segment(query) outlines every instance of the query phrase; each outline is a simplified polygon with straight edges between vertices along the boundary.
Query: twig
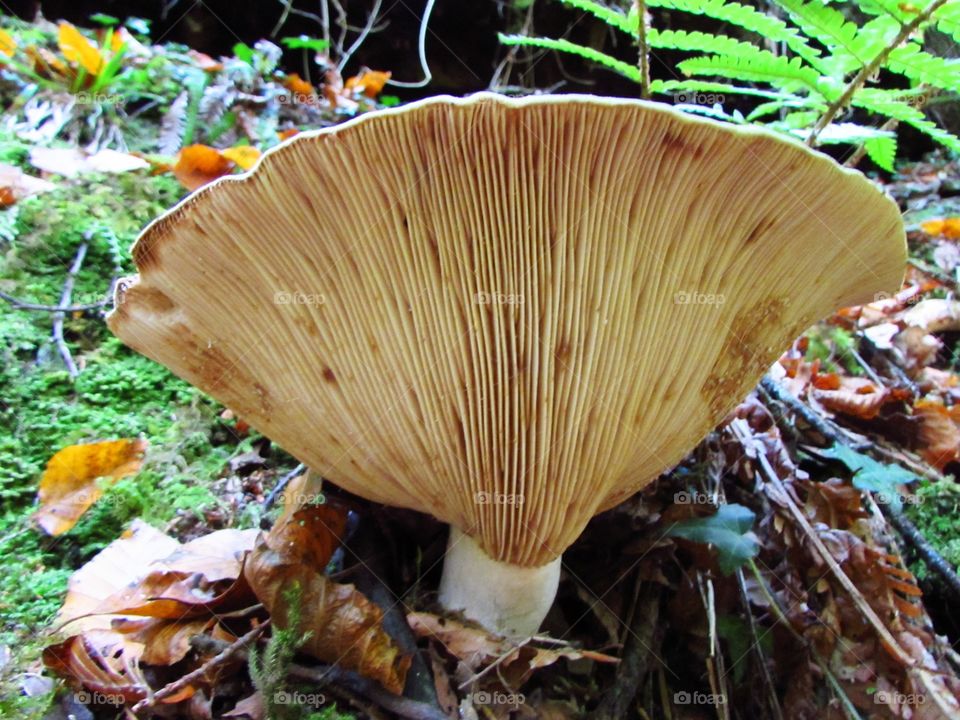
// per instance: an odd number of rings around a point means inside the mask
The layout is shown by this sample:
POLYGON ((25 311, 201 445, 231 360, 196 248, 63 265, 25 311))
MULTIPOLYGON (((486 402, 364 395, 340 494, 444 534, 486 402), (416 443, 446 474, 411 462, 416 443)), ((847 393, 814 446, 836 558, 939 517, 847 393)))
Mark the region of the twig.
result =
MULTIPOLYGON (((750 650, 756 655, 756 661, 762 675, 764 687, 772 716, 776 720, 783 720, 783 716, 776 690, 766 660, 757 630, 756 620, 750 607, 750 601, 742 568, 738 568, 736 574, 740 594, 753 641, 750 646, 750 650)), ((738 663, 743 658, 735 658, 734 665, 738 663)))
POLYGON ((881 506, 881 511, 886 515, 890 522, 899 532, 916 550, 925 563, 939 575, 953 595, 954 603, 960 603, 960 579, 950 564, 932 546, 913 523, 902 511, 888 503, 881 506))
POLYGON ((640 75, 640 91, 642 99, 649 99, 650 95, 650 78, 649 55, 649 46, 647 38, 646 4, 645 0, 634 0, 634 6, 636 10, 638 18, 637 38, 638 48, 638 67, 640 75))
MULTIPOLYGON (((768 481, 782 499, 797 525, 806 535, 815 551, 826 565, 830 572, 844 589, 860 613, 873 628, 885 650, 893 658, 906 668, 913 668, 917 663, 900 645, 853 582, 843 570, 786 488, 765 454, 761 450, 756 453, 761 468, 768 481)), ((739 422, 735 421, 731 425, 732 430, 745 449, 756 441, 739 422)))
POLYGON ((375 0, 372 8, 369 14, 365 25, 348 49, 343 54, 337 65, 338 72, 342 72, 351 57, 367 38, 371 32, 379 16, 382 0, 375 0))
POLYGON ((0 298, 10 304, 12 309, 19 310, 68 313, 85 311, 102 308, 109 304, 109 299, 105 298, 99 302, 66 306, 58 305, 59 306, 41 304, 25 301, 8 294, 4 292, 0 291, 0 298))
POLYGON ((807 138, 806 144, 811 147, 815 146, 820 133, 830 124, 840 111, 847 107, 854 96, 870 78, 876 73, 892 51, 902 44, 948 0, 933 0, 933 2, 920 12, 909 22, 903 25, 895 38, 869 63, 863 66, 846 87, 838 99, 829 105, 827 109, 814 126, 807 138))
POLYGON ((655 582, 645 582, 639 587, 637 602, 626 643, 613 686, 604 696, 593 717, 603 720, 615 720, 626 717, 644 677, 647 673, 651 658, 657 654, 650 648, 657 643, 656 636, 661 605, 661 587, 655 582))
POLYGON ((869 443, 854 443, 842 438, 840 430, 791 393, 787 391, 773 378, 768 375, 761 380, 760 387, 769 397, 786 406, 795 414, 800 417, 818 433, 833 443, 842 442, 856 450, 864 450, 869 447, 869 443))
MULTIPOLYGON (((65 364, 70 378, 74 379, 79 375, 79 371, 73 359, 69 349, 64 339, 63 330, 65 315, 64 311, 55 311, 53 318, 53 328, 52 337, 65 364)), ((65 279, 60 299, 59 306, 70 306, 71 299, 76 276, 79 272, 86 255, 88 245, 85 240, 79 247, 74 260, 65 279)))
POLYGON ((270 508, 292 479, 298 476, 305 470, 306 466, 302 463, 283 476, 271 490, 264 501, 263 509, 265 510, 270 508))
POLYGON ((195 670, 168 684, 149 697, 139 702, 131 709, 134 714, 153 706, 158 702, 179 692, 195 681, 205 680, 210 671, 232 659, 245 657, 247 646, 257 639, 271 623, 268 619, 238 639, 221 652, 195 670))
POLYGON ((408 720, 448 720, 448 716, 437 708, 425 703, 394 695, 383 689, 377 682, 336 666, 308 667, 292 664, 289 671, 291 676, 304 680, 320 684, 331 683, 345 688, 372 701, 384 709, 408 720))

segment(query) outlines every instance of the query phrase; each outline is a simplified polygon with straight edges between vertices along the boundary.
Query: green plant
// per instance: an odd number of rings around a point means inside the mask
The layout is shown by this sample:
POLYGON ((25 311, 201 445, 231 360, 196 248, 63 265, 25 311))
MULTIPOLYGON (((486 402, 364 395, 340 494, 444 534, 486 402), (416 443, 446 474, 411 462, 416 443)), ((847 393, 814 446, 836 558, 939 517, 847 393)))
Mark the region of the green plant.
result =
POLYGON ((943 0, 922 0, 915 4, 886 0, 852 0, 844 5, 826 5, 819 0, 774 0, 786 19, 737 2, 722 0, 637 0, 628 13, 593 0, 560 0, 563 4, 595 16, 611 28, 636 39, 640 58, 635 66, 602 51, 566 40, 501 34, 503 44, 536 47, 582 56, 638 82, 642 96, 671 95, 681 110, 740 124, 757 124, 804 140, 808 145, 841 144, 857 146, 854 162, 865 152, 879 167, 892 171, 897 147, 895 124, 902 122, 960 153, 960 140, 927 119, 921 108, 937 94, 960 92, 960 61, 936 56, 922 49, 923 34, 932 28, 960 39, 960 3, 943 0), (707 16, 745 39, 722 33, 661 29, 648 25, 646 8, 707 16), (649 57, 656 49, 693 55, 676 64, 686 79, 649 79, 649 57), (754 105, 747 113, 722 108, 728 96, 738 96, 754 105), (875 81, 879 73, 897 80, 897 88, 878 87, 875 81), (843 113, 853 110, 856 120, 837 121, 843 113), (868 123, 879 116, 887 121, 878 128, 868 123), (847 18, 850 14, 864 21, 859 26, 847 18))

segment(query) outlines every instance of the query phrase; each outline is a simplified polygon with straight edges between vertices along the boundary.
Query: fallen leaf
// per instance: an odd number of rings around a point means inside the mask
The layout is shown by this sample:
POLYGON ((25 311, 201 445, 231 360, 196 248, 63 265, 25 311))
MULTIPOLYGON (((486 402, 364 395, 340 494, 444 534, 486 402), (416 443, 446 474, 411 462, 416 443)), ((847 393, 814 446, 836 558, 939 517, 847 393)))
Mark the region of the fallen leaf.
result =
POLYGON ((210 56, 204 53, 191 49, 187 54, 197 65, 200 69, 206 72, 216 72, 223 69, 223 64, 220 62, 215 60, 210 56))
POLYGON ((346 511, 332 505, 306 506, 281 519, 270 532, 259 538, 244 567, 244 576, 277 627, 286 628, 291 623, 285 593, 295 585, 300 588, 301 631, 308 636, 300 650, 324 662, 332 662, 376 680, 387 689, 397 694, 402 692, 411 658, 404 654, 382 627, 383 611, 353 586, 335 583, 322 573, 345 530, 346 511))
POLYGON ((49 460, 40 482, 38 494, 40 507, 35 515, 36 521, 45 532, 54 536, 66 533, 101 495, 102 490, 97 481, 101 479, 116 480, 135 473, 140 469, 147 442, 140 439, 126 439, 70 446, 59 451, 49 460))
POLYGON ((428 638, 438 642, 441 650, 459 660, 475 674, 492 663, 497 662, 496 677, 505 681, 511 688, 519 688, 536 669, 551 665, 561 659, 576 660, 585 659, 606 663, 616 663, 619 659, 602 653, 561 645, 544 648, 536 647, 531 644, 518 644, 480 628, 451 619, 424 612, 413 612, 408 614, 407 619, 413 633, 420 638, 428 638))
POLYGON ((75 177, 82 174, 95 172, 108 173, 120 173, 149 168, 151 164, 139 156, 108 149, 102 150, 89 156, 78 148, 54 148, 36 147, 30 150, 30 161, 33 166, 43 171, 68 177, 75 177))
POLYGON ((344 92, 350 96, 355 97, 362 94, 371 99, 376 98, 381 92, 386 83, 391 78, 391 73, 387 72, 364 69, 358 75, 348 78, 344 84, 344 92))
POLYGON ((914 416, 920 419, 917 435, 920 454, 932 465, 942 471, 947 464, 960 458, 960 431, 950 415, 947 408, 941 403, 929 400, 921 400, 915 404, 913 410, 914 416))
POLYGON ((58 31, 58 44, 61 52, 68 61, 78 65, 91 75, 96 76, 100 71, 103 65, 103 60, 99 50, 70 23, 64 21, 59 24, 58 31))
POLYGON ((192 191, 230 172, 235 164, 214 148, 199 143, 182 148, 173 169, 174 174, 180 183, 187 189, 192 191))
POLYGON ((86 165, 89 171, 107 173, 120 173, 150 168, 150 163, 142 158, 131 154, 109 149, 104 149, 87 158, 86 165))
POLYGON ((906 325, 919 328, 929 333, 934 333, 960 330, 960 301, 934 298, 922 300, 904 313, 901 318, 906 325))
POLYGON ((950 217, 944 218, 936 219, 921 223, 922 230, 929 235, 936 236, 942 236, 951 239, 960 239, 960 217, 950 217))
POLYGON ((128 639, 122 634, 107 630, 94 630, 82 635, 73 636, 62 642, 45 648, 42 655, 44 665, 61 676, 75 680, 88 690, 99 695, 100 704, 115 705, 117 710, 124 703, 134 703, 147 696, 148 686, 139 665, 144 646, 128 639))
POLYGON ((296 128, 288 128, 277 133, 277 136, 280 141, 285 141, 298 134, 299 130, 296 128))
POLYGON ((0 29, 0 53, 9 57, 13 55, 17 47, 17 43, 9 33, 2 29, 0 29))
POLYGON ((264 720, 266 713, 264 699, 260 692, 256 691, 251 695, 238 701, 232 710, 223 714, 222 718, 237 718, 247 720, 264 720))
POLYGON ((316 97, 316 91, 312 84, 302 78, 296 73, 291 73, 286 76, 283 81, 283 87, 295 95, 296 101, 305 102, 316 97))
POLYGON ((220 152, 222 156, 234 163, 243 170, 250 170, 262 154, 258 149, 249 145, 240 145, 235 147, 226 149, 220 152))
POLYGON ((8 207, 23 199, 32 195, 53 190, 56 186, 48 181, 27 175, 17 167, 5 164, 0 164, 0 207, 8 207))

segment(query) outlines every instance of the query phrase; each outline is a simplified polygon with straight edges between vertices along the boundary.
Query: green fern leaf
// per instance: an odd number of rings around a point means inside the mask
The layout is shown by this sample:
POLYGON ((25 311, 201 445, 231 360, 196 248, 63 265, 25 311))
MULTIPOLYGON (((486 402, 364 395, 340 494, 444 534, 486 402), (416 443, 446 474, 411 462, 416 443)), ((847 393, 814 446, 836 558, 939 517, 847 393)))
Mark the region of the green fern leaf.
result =
POLYGON ((897 140, 895 135, 890 137, 877 137, 869 139, 864 142, 864 148, 868 156, 878 167, 889 172, 893 172, 897 146, 897 140))
POLYGON ((934 13, 934 19, 936 23, 937 30, 951 36, 955 42, 960 43, 960 2, 948 2, 934 13))
POLYGON ((685 80, 655 80, 651 82, 651 92, 665 94, 671 94, 679 92, 689 92, 711 94, 735 94, 766 98, 774 100, 803 100, 803 97, 780 91, 738 86, 728 84, 697 79, 685 80))
POLYGON ((501 43, 508 46, 516 45, 520 46, 537 47, 580 56, 618 72, 636 82, 640 82, 640 73, 637 67, 594 49, 587 47, 562 39, 557 39, 498 34, 501 43))
POLYGON ((648 31, 647 39, 649 44, 652 48, 677 50, 730 57, 755 57, 761 50, 753 44, 745 42, 723 35, 717 35, 695 31, 689 32, 685 31, 659 30, 652 28, 648 31))
POLYGON ((626 15, 614 9, 593 0, 560 0, 563 4, 593 15, 609 26, 620 30, 632 36, 636 34, 638 27, 637 23, 626 15))
POLYGON ((872 89, 865 89, 855 95, 852 102, 853 105, 877 114, 892 118, 911 126, 930 137, 937 142, 954 151, 960 153, 960 139, 939 127, 934 123, 926 118, 922 111, 904 102, 891 99, 888 91, 880 91, 872 89))
POLYGON ((784 8, 807 36, 815 39, 829 49, 840 67, 841 74, 852 72, 865 65, 872 59, 859 39, 857 26, 853 22, 848 22, 841 12, 817 0, 805 3, 801 0, 776 0, 777 4, 784 8))
MULTIPOLYGON (((676 10, 714 18, 751 32, 771 41, 785 43, 790 49, 813 67, 817 67, 821 52, 810 46, 797 29, 789 26, 780 19, 759 11, 752 7, 735 2, 727 2, 723 0, 647 0, 647 6, 676 10)), ((636 14, 633 10, 630 15, 631 28, 637 28, 636 14)))
POLYGON ((914 43, 909 43, 895 49, 890 53, 886 66, 889 70, 904 75, 912 80, 960 93, 960 61, 938 57, 923 51, 920 46, 914 43))
POLYGON ((803 64, 800 58, 789 59, 783 56, 776 56, 766 51, 759 51, 755 58, 724 57, 718 56, 694 58, 680 62, 677 67, 686 75, 699 75, 718 76, 740 81, 765 83, 792 92, 803 86, 816 93, 820 93, 821 76, 817 71, 803 64))

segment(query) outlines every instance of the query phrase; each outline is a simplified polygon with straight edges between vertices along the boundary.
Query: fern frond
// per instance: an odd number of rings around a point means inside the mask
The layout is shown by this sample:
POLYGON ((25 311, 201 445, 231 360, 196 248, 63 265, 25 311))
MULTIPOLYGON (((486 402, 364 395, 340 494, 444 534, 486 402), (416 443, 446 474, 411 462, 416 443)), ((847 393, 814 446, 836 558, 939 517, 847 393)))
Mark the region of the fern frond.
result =
POLYGON ((609 26, 615 28, 633 36, 637 31, 637 24, 626 15, 615 9, 593 0, 560 0, 561 4, 592 14, 609 26))
MULTIPOLYGON (((647 0, 646 4, 651 7, 658 7, 703 15, 725 22, 756 34, 771 41, 785 43, 792 51, 816 68, 821 55, 820 51, 810 46, 797 29, 777 18, 759 11, 752 7, 735 2, 728 2, 724 0, 647 0)), ((636 11, 630 13, 631 27, 636 27, 636 11)))
POLYGON ((728 84, 697 79, 689 80, 653 80, 651 84, 651 91, 656 93, 667 94, 678 92, 692 92, 728 94, 737 94, 771 99, 804 100, 802 96, 790 94, 783 91, 767 90, 750 87, 736 86, 728 84))
POLYGON ((897 139, 895 135, 888 137, 878 137, 869 139, 864 142, 864 148, 868 156, 879 168, 893 173, 897 147, 897 139))
POLYGON ((680 62, 677 67, 686 75, 699 75, 718 76, 740 81, 765 83, 789 91, 793 91, 801 87, 806 87, 811 91, 819 94, 821 77, 817 71, 803 63, 800 57, 789 59, 784 56, 777 56, 767 51, 758 50, 757 56, 749 58, 715 56, 694 58, 680 62))
POLYGON ((654 48, 696 52, 711 55, 721 55, 729 57, 753 57, 762 50, 755 45, 723 35, 718 35, 696 31, 689 32, 681 30, 659 30, 652 28, 648 31, 647 40, 650 46, 654 48))
POLYGON ((955 42, 960 43, 960 2, 950 2, 938 9, 934 15, 934 20, 936 23, 937 30, 952 37, 955 42))
POLYGON ((802 97, 794 96, 789 98, 782 98, 761 104, 754 108, 747 116, 747 120, 752 122, 757 120, 762 117, 785 110, 796 110, 809 109, 813 111, 818 115, 826 109, 826 103, 811 97, 804 98, 802 97))
POLYGON ((915 43, 908 43, 891 51, 886 65, 889 70, 904 75, 914 81, 953 91, 960 92, 960 61, 938 57, 923 51, 921 47, 915 43))
POLYGON ((802 0, 776 0, 777 4, 784 8, 795 22, 807 36, 813 38, 828 48, 835 57, 843 60, 843 68, 845 72, 851 72, 868 63, 872 57, 868 54, 858 36, 858 28, 854 23, 848 22, 841 12, 817 0, 806 2, 802 0))
POLYGON ((636 82, 640 82, 640 73, 637 67, 594 49, 571 42, 564 39, 557 39, 498 34, 501 43, 508 46, 515 45, 542 48, 577 55, 598 63, 623 75, 636 82))
POLYGON ((914 128, 930 137, 937 142, 954 151, 960 153, 960 139, 926 118, 922 111, 906 103, 890 99, 887 91, 879 91, 871 89, 865 89, 853 97, 852 104, 873 113, 895 119, 914 128))

